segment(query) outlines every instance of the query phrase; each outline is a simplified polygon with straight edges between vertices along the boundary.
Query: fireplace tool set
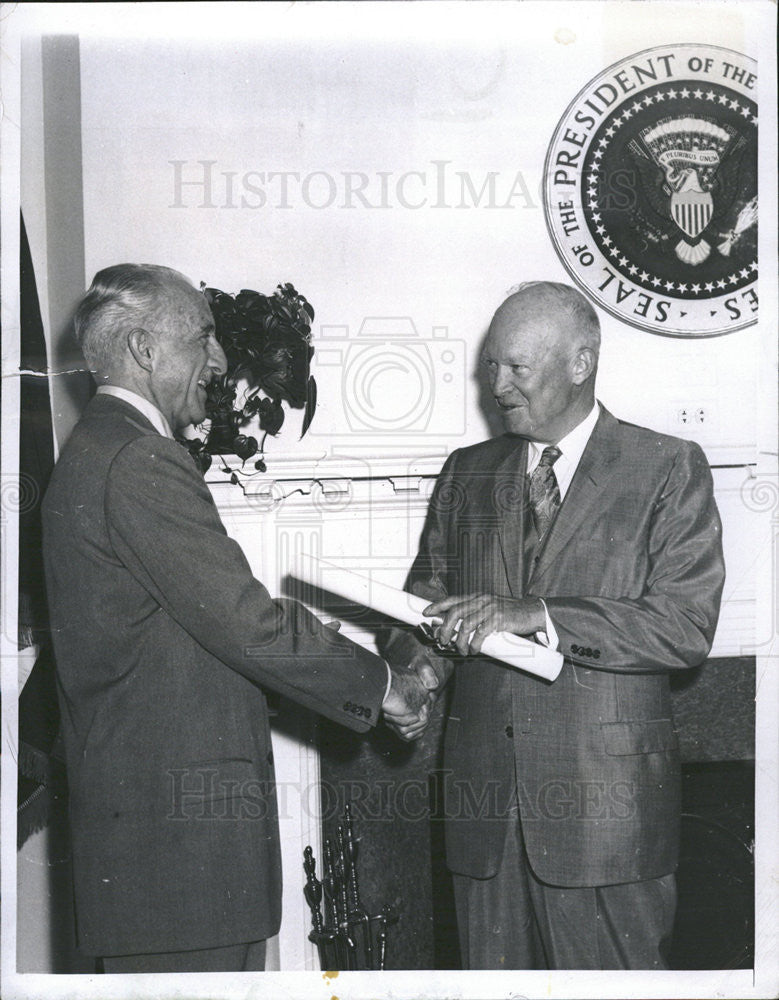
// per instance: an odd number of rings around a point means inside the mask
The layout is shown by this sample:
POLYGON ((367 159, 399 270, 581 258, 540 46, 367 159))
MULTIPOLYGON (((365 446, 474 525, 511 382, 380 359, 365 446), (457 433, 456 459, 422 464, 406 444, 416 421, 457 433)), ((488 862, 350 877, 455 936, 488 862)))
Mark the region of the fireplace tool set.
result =
POLYGON ((351 809, 347 803, 342 823, 338 824, 334 843, 329 837, 324 842, 324 866, 321 881, 316 877, 316 863, 311 846, 306 846, 304 853, 304 868, 307 880, 304 889, 305 898, 311 911, 313 928, 308 938, 317 946, 321 969, 326 970, 384 970, 388 927, 399 919, 390 905, 385 905, 378 914, 370 915, 361 902, 356 863, 358 845, 354 837, 351 809))

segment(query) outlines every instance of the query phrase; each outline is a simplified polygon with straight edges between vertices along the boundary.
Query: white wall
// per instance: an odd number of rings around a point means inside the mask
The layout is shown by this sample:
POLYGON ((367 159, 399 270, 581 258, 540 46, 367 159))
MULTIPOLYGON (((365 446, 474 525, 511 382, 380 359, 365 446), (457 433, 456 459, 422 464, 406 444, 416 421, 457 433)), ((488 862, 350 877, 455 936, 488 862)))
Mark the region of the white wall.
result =
MULTIPOLYGON (((229 291, 247 286, 270 292, 278 281, 291 280, 315 305, 321 405, 311 433, 298 447, 293 423, 270 449, 290 454, 362 447, 384 453, 449 449, 489 434, 472 376, 479 343, 492 313, 512 285, 532 278, 568 279, 547 234, 539 191, 544 155, 557 121, 580 88, 613 60, 653 45, 686 40, 747 47, 737 5, 657 17, 655 4, 587 5, 542 4, 489 8, 490 18, 471 5, 465 27, 438 22, 438 35, 417 35, 413 27, 432 17, 415 5, 392 5, 392 20, 372 7, 370 21, 356 8, 326 37, 316 37, 316 14, 258 10, 243 39, 81 39, 86 273, 121 260, 160 261, 229 291), (463 172, 479 192, 489 173, 495 172, 493 208, 462 194, 463 172), (373 318, 365 331, 387 341, 370 356, 358 352, 365 317, 373 318), (345 173, 366 175, 364 195, 373 209, 348 192, 345 173), (291 172, 286 198, 276 172, 291 172)), ((600 397, 619 416, 666 431, 698 436, 715 464, 754 460, 758 327, 704 341, 674 340, 639 331, 605 315, 600 397), (704 427, 685 428, 677 422, 679 408, 704 405, 711 418, 704 427)))

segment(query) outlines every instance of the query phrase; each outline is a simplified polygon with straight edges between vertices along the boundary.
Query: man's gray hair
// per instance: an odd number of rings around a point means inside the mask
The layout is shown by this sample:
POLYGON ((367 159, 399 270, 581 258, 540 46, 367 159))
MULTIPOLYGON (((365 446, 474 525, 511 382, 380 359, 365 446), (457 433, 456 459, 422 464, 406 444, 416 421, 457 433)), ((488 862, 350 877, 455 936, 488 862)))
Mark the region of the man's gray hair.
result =
POLYGON ((574 287, 566 284, 547 281, 528 281, 520 284, 511 289, 511 294, 507 302, 515 296, 522 299, 529 298, 542 302, 560 313, 569 317, 580 335, 584 344, 598 353, 600 346, 600 323, 597 313, 586 297, 574 287))
POLYGON ((170 268, 158 265, 124 263, 105 268, 96 274, 74 317, 75 335, 90 369, 104 374, 120 363, 127 344, 127 335, 135 328, 149 328, 161 319, 166 307, 172 283, 194 287, 183 274, 170 268))

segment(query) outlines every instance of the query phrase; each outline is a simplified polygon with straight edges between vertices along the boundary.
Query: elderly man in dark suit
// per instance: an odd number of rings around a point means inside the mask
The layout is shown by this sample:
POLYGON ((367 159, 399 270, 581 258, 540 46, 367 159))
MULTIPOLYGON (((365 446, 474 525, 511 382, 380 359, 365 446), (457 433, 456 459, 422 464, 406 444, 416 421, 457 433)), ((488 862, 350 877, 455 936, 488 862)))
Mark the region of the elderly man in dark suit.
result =
MULTIPOLYGON (((462 960, 469 968, 635 969, 664 967, 663 948, 673 924, 680 802, 679 761, 669 695, 669 674, 704 662, 713 640, 724 577, 719 520, 707 461, 698 445, 619 421, 594 399, 600 335, 597 317, 588 302, 572 287, 532 282, 508 298, 493 316, 481 360, 507 434, 452 454, 441 471, 408 588, 433 602, 425 613, 441 618, 437 642, 462 656, 455 662, 427 649, 410 633, 395 633, 389 652, 444 680, 453 672, 454 689, 445 734, 447 861, 453 871, 462 960), (486 634, 509 631, 559 648, 566 658, 558 679, 549 683, 479 655, 486 634)), ((425 720, 399 727, 406 739, 420 736, 425 720)))
POLYGON ((264 940, 279 931, 281 892, 277 812, 265 689, 275 691, 354 729, 368 729, 384 710, 400 726, 425 717, 424 692, 415 673, 390 672, 384 661, 328 629, 296 603, 273 599, 251 573, 241 549, 228 538, 201 474, 171 433, 204 419, 207 384, 226 364, 205 298, 179 273, 154 265, 119 265, 99 272, 76 315, 77 334, 99 388, 59 457, 44 503, 45 559, 69 784, 77 931, 81 951, 101 958, 106 972, 226 971, 264 968, 264 940))

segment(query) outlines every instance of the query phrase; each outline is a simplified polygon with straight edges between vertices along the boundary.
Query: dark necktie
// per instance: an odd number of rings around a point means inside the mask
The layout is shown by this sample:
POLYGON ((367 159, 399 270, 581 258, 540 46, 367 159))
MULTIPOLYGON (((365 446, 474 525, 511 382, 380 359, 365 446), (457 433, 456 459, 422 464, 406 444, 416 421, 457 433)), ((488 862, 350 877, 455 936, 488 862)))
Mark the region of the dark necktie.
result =
POLYGON ((553 468, 554 463, 561 455, 560 449, 555 446, 547 446, 543 451, 538 465, 530 477, 529 494, 529 501, 539 542, 543 539, 556 514, 561 502, 560 492, 553 468))

